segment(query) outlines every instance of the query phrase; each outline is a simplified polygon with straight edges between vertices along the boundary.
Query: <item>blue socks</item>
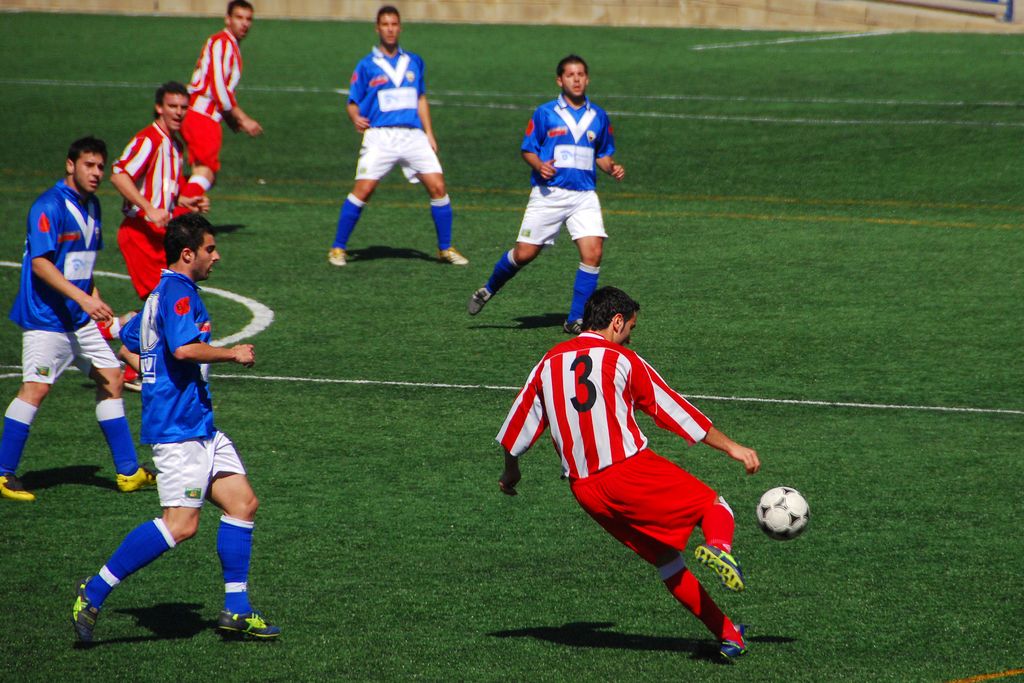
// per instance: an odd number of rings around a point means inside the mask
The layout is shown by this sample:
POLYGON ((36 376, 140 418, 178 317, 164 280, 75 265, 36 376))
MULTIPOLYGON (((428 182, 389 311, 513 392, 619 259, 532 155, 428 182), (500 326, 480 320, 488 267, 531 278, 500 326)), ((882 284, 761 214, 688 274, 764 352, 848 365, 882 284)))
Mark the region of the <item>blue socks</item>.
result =
POLYGON ((582 320, 585 303, 597 288, 600 266, 590 266, 580 263, 575 278, 572 303, 567 319, 569 321, 582 320))
POLYGON ((341 208, 338 219, 336 236, 332 247, 346 249, 348 240, 354 230, 366 203, 356 198, 353 194, 349 194, 346 199, 341 208))
POLYGON ((519 272, 520 267, 513 259, 513 250, 509 250, 499 258, 494 267, 491 275, 485 286, 492 295, 497 293, 503 286, 519 272))
POLYGON ((85 589, 86 596, 93 607, 100 608, 114 587, 130 575, 146 566, 162 554, 176 545, 163 520, 158 518, 144 523, 132 530, 96 576, 91 578, 85 589))
POLYGON ((439 251, 443 251, 451 247, 451 241, 453 217, 453 212, 450 203, 449 197, 446 193, 444 197, 430 200, 432 217, 436 230, 438 247, 439 251))
POLYGON ((22 454, 29 435, 30 428, 36 413, 37 407, 18 398, 14 398, 5 413, 2 437, 0 437, 0 474, 15 474, 19 465, 22 454))
POLYGON ((138 470, 139 466, 134 445, 134 441, 125 415, 123 399, 107 399, 96 403, 96 417, 110 448, 117 473, 130 476, 138 470))
POLYGON ((217 538, 217 551, 220 559, 225 585, 225 610, 235 614, 244 614, 252 611, 248 598, 248 590, 247 583, 251 557, 254 522, 241 520, 227 515, 222 515, 217 538))

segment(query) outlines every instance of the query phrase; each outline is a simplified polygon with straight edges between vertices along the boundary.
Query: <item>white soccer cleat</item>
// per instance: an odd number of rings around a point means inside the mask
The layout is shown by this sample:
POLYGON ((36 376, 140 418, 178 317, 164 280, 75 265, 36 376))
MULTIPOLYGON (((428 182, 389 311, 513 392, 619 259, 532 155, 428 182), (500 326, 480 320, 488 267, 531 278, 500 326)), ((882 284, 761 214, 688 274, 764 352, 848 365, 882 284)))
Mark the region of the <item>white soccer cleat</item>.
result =
POLYGON ((347 254, 345 249, 335 247, 331 249, 328 254, 328 260, 331 265, 339 267, 347 265, 347 254))
POLYGON ((453 246, 447 249, 438 251, 438 260, 444 263, 463 266, 468 265, 469 262, 467 258, 457 251, 453 246))

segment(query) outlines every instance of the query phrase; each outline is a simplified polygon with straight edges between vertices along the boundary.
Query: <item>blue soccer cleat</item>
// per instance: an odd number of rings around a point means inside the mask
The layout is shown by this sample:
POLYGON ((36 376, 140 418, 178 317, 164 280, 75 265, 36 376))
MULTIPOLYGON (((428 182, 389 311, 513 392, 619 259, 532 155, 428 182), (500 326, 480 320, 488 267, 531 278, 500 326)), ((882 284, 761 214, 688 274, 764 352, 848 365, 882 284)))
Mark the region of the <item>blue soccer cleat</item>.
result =
POLYGON ((720 654, 727 660, 732 661, 746 654, 747 650, 744 637, 745 635, 746 625, 736 624, 735 627, 740 635, 740 641, 727 639, 723 640, 720 650, 720 654))
POLYGON ((742 571, 738 562, 729 552, 702 543, 695 550, 695 556, 697 560, 714 571, 719 577, 726 588, 735 592, 742 592, 745 588, 745 583, 742 571))

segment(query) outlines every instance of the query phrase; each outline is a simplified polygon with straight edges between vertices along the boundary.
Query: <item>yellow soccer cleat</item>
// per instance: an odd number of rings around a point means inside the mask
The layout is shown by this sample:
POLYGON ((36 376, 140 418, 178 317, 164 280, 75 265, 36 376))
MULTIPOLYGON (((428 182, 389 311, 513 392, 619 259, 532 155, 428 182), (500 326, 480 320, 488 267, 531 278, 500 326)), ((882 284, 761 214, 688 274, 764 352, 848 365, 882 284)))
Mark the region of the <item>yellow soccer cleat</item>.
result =
POLYGON ((150 471, 143 467, 139 467, 137 471, 131 475, 118 474, 116 479, 118 489, 122 492, 134 492, 150 486, 155 486, 156 482, 156 476, 150 471))
POLYGON ((447 249, 438 251, 438 260, 443 263, 463 266, 469 263, 468 259, 458 252, 453 246, 447 249))
POLYGON ((0 476, 0 497, 26 502, 30 502, 35 500, 35 495, 29 491, 27 491, 21 481, 13 474, 4 474, 0 476))
POLYGON ((719 577, 723 585, 729 590, 736 592, 742 592, 745 588, 745 582, 742 571, 738 562, 731 554, 721 549, 703 544, 695 548, 695 556, 697 560, 714 571, 719 577))
POLYGON ((335 247, 331 249, 328 254, 328 260, 331 265, 338 267, 342 267, 347 265, 347 254, 345 249, 335 247))
POLYGON ((270 639, 278 637, 281 632, 281 628, 271 623, 260 613, 255 610, 245 614, 237 614, 224 610, 219 614, 217 629, 220 634, 225 637, 236 637, 258 639, 270 639))

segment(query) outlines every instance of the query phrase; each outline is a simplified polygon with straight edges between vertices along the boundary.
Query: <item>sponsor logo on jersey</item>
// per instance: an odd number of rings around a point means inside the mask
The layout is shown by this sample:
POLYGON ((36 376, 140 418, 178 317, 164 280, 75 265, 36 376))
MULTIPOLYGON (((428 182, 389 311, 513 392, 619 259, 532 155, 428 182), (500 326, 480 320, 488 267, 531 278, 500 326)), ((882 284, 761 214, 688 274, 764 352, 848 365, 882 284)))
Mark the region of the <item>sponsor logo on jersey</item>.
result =
POLYGON ((190 300, 188 296, 184 296, 174 303, 174 309, 175 313, 179 315, 183 315, 187 314, 190 310, 190 300))
POLYGON ((369 87, 375 87, 386 84, 389 80, 386 75, 379 75, 369 81, 369 87))
POLYGON ((72 231, 70 232, 65 232, 60 234, 57 241, 60 243, 74 241, 80 238, 80 233, 77 231, 72 231))
POLYGON ((548 130, 547 137, 552 138, 562 136, 568 134, 568 128, 564 127, 559 127, 548 130))
POLYGON ((200 499, 202 495, 202 490, 199 488, 189 488, 184 491, 185 497, 191 499, 200 499))
POLYGON ((594 131, 588 130, 586 134, 587 140, 592 143, 593 143, 596 138, 596 134, 594 131))
POLYGON ((50 223, 48 218, 45 213, 41 213, 39 218, 37 222, 37 229, 42 233, 46 233, 50 231, 50 223))

